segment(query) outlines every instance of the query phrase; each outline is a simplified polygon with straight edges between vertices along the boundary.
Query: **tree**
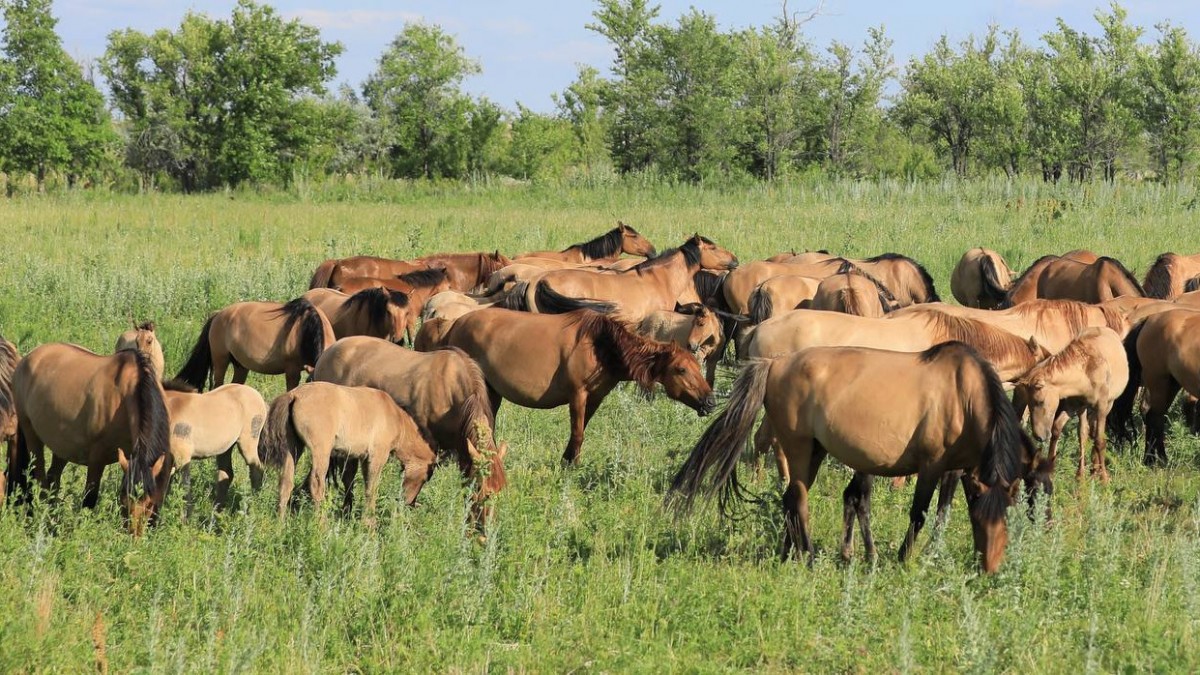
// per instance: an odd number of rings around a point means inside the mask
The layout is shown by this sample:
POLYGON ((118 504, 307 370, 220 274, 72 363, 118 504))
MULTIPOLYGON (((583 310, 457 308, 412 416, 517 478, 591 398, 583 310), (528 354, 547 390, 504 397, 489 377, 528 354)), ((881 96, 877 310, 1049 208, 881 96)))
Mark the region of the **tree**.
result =
POLYGON ((836 41, 828 48, 829 60, 821 66, 818 77, 820 82, 820 96, 824 103, 823 145, 827 160, 832 168, 841 173, 848 168, 850 159, 868 143, 867 128, 878 118, 878 108, 884 85, 894 74, 891 52, 892 42, 880 28, 869 28, 869 36, 855 68, 855 54, 851 47, 836 41))
POLYGON ((664 85, 659 46, 655 44, 656 29, 652 22, 659 14, 659 7, 644 0, 599 0, 599 7, 592 15, 597 20, 586 27, 608 39, 615 53, 612 71, 615 77, 607 92, 606 107, 612 115, 610 130, 610 153, 618 170, 624 173, 648 168, 653 162, 656 132, 660 127, 658 97, 664 85))
POLYGON ((788 13, 785 5, 783 13, 772 25, 759 30, 750 30, 743 35, 741 45, 742 98, 740 102, 749 139, 747 166, 756 174, 768 180, 773 180, 783 173, 794 160, 808 128, 812 126, 813 102, 817 101, 813 73, 813 58, 808 46, 801 38, 798 25, 788 13))
POLYGON ((574 161, 585 168, 590 175, 599 165, 608 163, 609 158, 606 141, 611 125, 610 114, 604 103, 608 93, 608 83, 600 78, 599 71, 590 66, 580 66, 576 81, 560 94, 553 97, 560 118, 568 123, 572 132, 574 161))
POLYGON ((1200 123, 1200 50, 1191 42, 1183 28, 1164 23, 1157 25, 1159 37, 1153 50, 1145 52, 1139 58, 1138 71, 1142 92, 1141 102, 1137 112, 1142 123, 1148 132, 1152 159, 1155 166, 1165 180, 1178 179, 1194 156, 1200 123))
POLYGON ((90 81, 85 79, 81 68, 63 49, 55 30, 57 22, 51 14, 51 0, 8 0, 2 4, 5 21, 3 36, 3 58, 0 64, 0 158, 6 171, 34 174, 40 191, 49 171, 64 172, 72 184, 78 176, 103 165, 117 139, 102 97, 90 81))

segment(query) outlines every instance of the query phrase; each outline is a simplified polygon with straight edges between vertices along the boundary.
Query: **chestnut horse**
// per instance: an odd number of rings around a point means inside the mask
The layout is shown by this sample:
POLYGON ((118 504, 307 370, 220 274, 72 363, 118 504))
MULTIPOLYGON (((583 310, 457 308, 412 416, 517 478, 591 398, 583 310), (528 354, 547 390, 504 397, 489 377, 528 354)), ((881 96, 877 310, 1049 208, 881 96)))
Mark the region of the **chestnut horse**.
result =
POLYGON ((617 260, 622 253, 652 258, 657 254, 653 244, 633 228, 619 221, 618 226, 604 234, 585 242, 574 244, 560 251, 534 251, 515 256, 512 260, 524 262, 528 259, 541 259, 573 263, 612 262, 617 260))
POLYGON ((1143 286, 1147 297, 1172 300, 1185 292, 1186 283, 1200 275, 1200 255, 1184 255, 1168 252, 1160 255, 1150 267, 1144 279, 1143 286))
MULTIPOLYGON (((1007 543, 1006 511, 1022 481, 1034 472, 1036 452, 993 369, 968 346, 952 341, 916 354, 850 347, 813 348, 773 360, 753 361, 735 381, 727 407, 706 430, 673 480, 668 498, 683 511, 689 510, 696 496, 720 495, 722 506, 745 497, 735 471, 760 408, 781 441, 787 486, 781 501, 786 525, 781 551, 786 560, 794 548, 812 561, 815 554, 809 527, 808 493, 827 454, 859 473, 844 493, 843 557, 849 558, 853 520, 859 520, 868 558, 873 558, 874 546, 869 526, 870 480, 865 475, 900 476, 917 473, 918 479, 910 514, 910 524, 898 557, 906 560, 925 521, 925 514, 944 473, 962 470, 976 551, 987 574, 999 569, 1007 543)), ((1043 475, 1038 478, 1046 486, 1050 477, 1043 475)))
POLYGON ((409 412, 418 426, 430 432, 439 450, 454 454, 465 480, 477 483, 472 511, 476 524, 483 524, 490 515, 490 497, 500 492, 506 484, 503 457, 508 445, 496 446, 494 438, 494 416, 490 407, 487 384, 478 365, 460 349, 448 348, 426 353, 419 353, 376 338, 359 336, 339 340, 322 355, 312 375, 311 379, 349 386, 366 386, 386 391, 395 402, 409 412))
POLYGON ((450 288, 464 293, 479 289, 494 272, 512 263, 512 261, 497 250, 491 253, 481 252, 459 253, 439 253, 420 257, 413 262, 426 264, 431 268, 442 268, 446 270, 450 288))
POLYGON ((586 310, 560 315, 534 315, 493 308, 467 314, 453 322, 442 343, 461 349, 478 363, 486 378, 493 414, 505 399, 523 407, 546 409, 569 406, 571 422, 570 436, 563 455, 563 462, 577 463, 587 424, 610 391, 621 381, 634 381, 647 392, 660 383, 668 396, 705 415, 715 407, 715 398, 694 357, 673 343, 662 343, 643 338, 612 318, 586 310))
MULTIPOLYGON (((12 376, 20 359, 20 355, 14 344, 0 336, 0 443, 4 443, 9 452, 15 451, 18 419, 15 399, 12 389, 12 376)), ((6 495, 4 476, 0 476, 0 500, 6 495)))
POLYGON ((336 339, 358 335, 365 335, 400 342, 410 324, 410 305, 410 298, 406 293, 375 287, 361 290, 351 295, 335 290, 326 288, 311 289, 302 296, 325 314, 331 324, 336 339))
POLYGON ((347 278, 356 277, 381 278, 393 278, 402 274, 429 269, 429 265, 423 262, 416 262, 396 260, 371 256, 356 256, 348 258, 324 260, 316 269, 311 279, 309 288, 335 287, 347 278))
POLYGON ((774 277, 789 275, 799 275, 818 279, 823 279, 840 271, 846 262, 840 258, 830 258, 816 262, 802 263, 755 261, 739 267, 728 274, 722 289, 722 293, 731 311, 740 314, 751 314, 751 309, 749 303, 751 294, 763 283, 774 277))
POLYGON ((305 369, 315 365, 319 356, 336 338, 328 318, 307 299, 297 298, 285 304, 270 302, 242 302, 231 305, 211 315, 204 325, 195 346, 177 378, 202 391, 207 383, 213 388, 222 385, 229 366, 234 368, 233 383, 244 384, 250 371, 270 375, 285 374, 287 390, 296 388, 305 369))
POLYGON ((998 309, 1004 301, 1015 275, 1003 257, 995 250, 979 247, 967 250, 957 264, 951 275, 951 289, 954 298, 963 306, 984 309, 998 309))
POLYGON ((1010 307, 1035 299, 1070 299, 1093 304, 1107 301, 1120 296, 1145 296, 1143 289, 1130 272, 1118 260, 1103 256, 1088 264, 1071 258, 1049 255, 1036 261, 1012 283, 1002 307, 1010 307))

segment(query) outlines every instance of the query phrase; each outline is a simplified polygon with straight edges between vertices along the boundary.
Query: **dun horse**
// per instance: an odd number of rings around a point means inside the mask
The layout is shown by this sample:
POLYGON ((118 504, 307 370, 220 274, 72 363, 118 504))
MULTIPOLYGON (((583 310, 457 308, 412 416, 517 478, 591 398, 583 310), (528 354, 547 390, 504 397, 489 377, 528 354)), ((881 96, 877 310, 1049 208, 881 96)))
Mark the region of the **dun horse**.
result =
POLYGON ((164 355, 161 345, 156 336, 156 327, 153 321, 139 323, 135 322, 132 329, 124 332, 116 340, 114 351, 119 351, 125 349, 130 349, 141 352, 149 358, 154 366, 157 376, 161 379, 164 375, 164 355))
POLYGON ((363 335, 400 342, 410 326, 410 319, 415 324, 415 316, 410 316, 409 305, 411 300, 407 294, 378 287, 365 289, 351 295, 327 288, 311 289, 302 296, 325 314, 330 322, 336 339, 359 335, 363 335))
POLYGON ((335 287, 341 284, 344 280, 355 277, 380 278, 393 278, 402 274, 428 269, 429 265, 423 262, 415 262, 395 260, 370 256, 356 256, 348 258, 324 260, 316 269, 310 281, 309 289, 316 288, 335 287))
POLYGON ((1172 253, 1162 253, 1155 261, 1147 272, 1143 284, 1147 297, 1172 300, 1185 292, 1187 282, 1200 276, 1200 255, 1183 255, 1172 253))
POLYGON ((657 251, 652 243, 633 228, 619 221, 618 226, 604 234, 588 241, 572 245, 560 251, 535 251, 515 256, 513 260, 522 261, 529 259, 544 259, 572 263, 613 262, 623 253, 635 256, 654 257, 657 251))
POLYGON ((883 284, 866 273, 848 264, 838 273, 821 281, 811 301, 811 309, 833 311, 868 317, 880 317, 896 309, 899 305, 896 299, 883 284))
POLYGON ((1002 310, 987 310, 937 303, 932 303, 900 309, 890 315, 891 319, 900 319, 935 312, 979 321, 1002 329, 1023 338, 1033 338, 1052 353, 1057 353, 1066 347, 1081 330, 1090 327, 1107 327, 1122 335, 1128 330, 1127 322, 1119 311, 1107 305, 1093 305, 1071 300, 1033 300, 1002 310))
POLYGON ((285 304, 269 302, 242 302, 231 305, 211 315, 203 327, 196 344, 177 378, 202 391, 211 379, 211 388, 221 387, 230 364, 234 367, 233 383, 244 384, 250 371, 268 375, 284 374, 288 391, 298 386, 303 371, 314 366, 324 349, 335 341, 335 336, 328 318, 307 299, 298 298, 285 304))
POLYGON ((675 311, 657 311, 646 317, 637 327, 637 332, 643 336, 659 342, 672 342, 686 349, 702 362, 711 357, 720 344, 722 337, 722 327, 721 320, 717 313, 709 307, 699 304, 678 306, 675 311))
POLYGON ((962 306, 984 309, 996 309, 1002 305, 1015 275, 999 252, 978 246, 967 251, 955 266, 951 276, 951 289, 954 297, 962 306))
POLYGON ((322 382, 310 382, 280 396, 271 404, 263 447, 264 462, 281 469, 279 481, 279 517, 285 517, 294 485, 295 465, 306 447, 312 451, 312 470, 309 475, 309 490, 315 504, 320 505, 324 501, 327 475, 333 455, 351 460, 343 471, 347 507, 352 503, 352 486, 358 462, 362 461, 365 490, 364 516, 369 518, 374 511, 380 476, 390 454, 402 463, 404 476, 403 489, 405 503, 414 505, 421 489, 432 474, 436 458, 432 439, 423 434, 411 417, 386 392, 368 387, 351 387, 322 382))
POLYGON ((1120 296, 1145 296, 1143 289, 1130 272, 1117 260, 1103 256, 1088 264, 1071 258, 1050 255, 1036 261, 1014 281, 1002 306, 1009 307, 1035 299, 1070 299, 1093 304, 1107 301, 1120 296))
POLYGON ((662 343, 640 337, 614 319, 586 310, 563 315, 531 315, 500 309, 489 309, 467 314, 453 323, 443 343, 460 349, 474 359, 483 371, 494 413, 504 399, 527 408, 548 409, 568 405, 571 419, 570 437, 563 455, 564 462, 577 463, 587 424, 610 391, 621 381, 633 381, 647 391, 660 383, 669 397, 685 404, 703 416, 715 408, 715 398, 694 357, 673 343, 662 343))
MULTIPOLYGON (((944 474, 962 469, 975 546, 985 572, 994 572, 1000 567, 1007 542, 1006 512, 1022 482, 1033 473, 1036 452, 993 369, 967 346, 953 341, 916 354, 847 347, 815 348, 770 361, 756 361, 747 367, 734 384, 727 409, 709 426, 674 479, 669 496, 686 510, 697 495, 720 495, 723 504, 743 496, 735 470, 760 408, 781 439, 788 483, 782 499, 786 526, 781 551, 785 560, 794 548, 812 560, 815 553, 809 529, 808 493, 827 454, 863 475, 899 476, 917 473, 918 479, 910 514, 910 524, 899 554, 903 562, 908 556, 925 521, 925 513, 944 474)), ((844 516, 843 557, 849 557, 853 521, 859 520, 868 557, 873 557, 874 547, 869 525, 870 479, 852 481, 843 496, 844 516)))
POLYGON ((770 278, 759 285, 749 296, 748 305, 750 323, 757 324, 791 310, 802 308, 812 308, 812 301, 822 280, 802 275, 784 275, 770 278))

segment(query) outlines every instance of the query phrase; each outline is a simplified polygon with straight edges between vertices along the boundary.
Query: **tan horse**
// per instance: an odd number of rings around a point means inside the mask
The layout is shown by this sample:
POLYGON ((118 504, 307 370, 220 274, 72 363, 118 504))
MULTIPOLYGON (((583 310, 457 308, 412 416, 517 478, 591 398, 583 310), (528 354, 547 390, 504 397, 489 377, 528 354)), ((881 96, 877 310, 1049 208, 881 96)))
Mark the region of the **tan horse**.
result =
POLYGON ((457 317, 452 318, 436 317, 423 322, 413 341, 413 349, 419 352, 432 352, 444 344, 445 338, 457 317))
POLYGON ((88 466, 82 506, 93 509, 97 501, 104 467, 118 461, 125 473, 121 488, 121 506, 133 532, 140 533, 145 524, 154 522, 169 488, 174 463, 169 449, 169 418, 158 376, 151 361, 138 350, 121 350, 110 356, 101 356, 75 345, 51 342, 32 350, 18 365, 11 380, 18 414, 18 441, 15 452, 11 451, 6 481, 13 490, 28 496, 27 468, 32 458, 35 474, 52 493, 57 492, 62 472, 69 462, 88 466), (45 446, 51 450, 52 462, 48 472, 43 470, 45 446))
POLYGON ((415 317, 410 317, 409 307, 410 299, 407 294, 378 287, 365 289, 351 295, 327 288, 311 289, 302 296, 325 314, 329 320, 336 339, 358 335, 365 335, 400 342, 410 325, 410 318, 415 324, 415 317))
POLYGON ((483 299, 472 296, 455 291, 445 291, 432 297, 426 302, 422 311, 422 319, 427 321, 436 318, 456 319, 464 314, 491 306, 493 304, 483 299))
POLYGON ((407 296, 408 328, 410 333, 415 329, 415 322, 422 312, 426 301, 438 294, 452 289, 450 278, 443 269, 434 269, 404 274, 392 279, 380 279, 360 277, 348 279, 337 289, 352 295, 368 288, 383 288, 392 293, 402 293, 407 296))
POLYGON ((227 504, 228 491, 233 479, 233 446, 237 446, 250 471, 252 487, 256 490, 262 485, 263 467, 259 452, 260 437, 266 420, 267 406, 261 394, 251 387, 239 384, 227 384, 202 394, 189 385, 178 381, 164 382, 164 396, 170 419, 170 451, 176 471, 180 473, 186 491, 190 490, 190 463, 194 460, 217 458, 217 480, 214 490, 214 503, 221 508, 227 504))
POLYGON ((1190 308, 1180 308, 1150 316, 1131 331, 1125 340, 1125 352, 1129 362, 1129 383, 1113 406, 1109 433, 1124 441, 1130 441, 1134 438, 1133 407, 1139 386, 1144 388, 1142 411, 1145 427, 1145 444, 1144 461, 1147 465, 1166 464, 1165 432, 1167 412, 1181 388, 1192 397, 1200 397, 1200 312, 1190 308))
POLYGON ((1200 254, 1194 255, 1184 255, 1167 252, 1159 255, 1147 272, 1143 284, 1147 297, 1172 300, 1185 292, 1185 286, 1188 281, 1200 275, 1200 254))
POLYGON ((951 275, 951 289, 954 298, 963 306, 984 309, 996 309, 1002 305, 1015 275, 1002 256, 995 250, 979 247, 967 250, 957 264, 951 275))
POLYGON ((821 282, 821 279, 800 275, 785 275, 769 278, 751 292, 748 302, 750 324, 757 324, 792 309, 811 308, 811 302, 821 282))
POLYGON ((713 355, 719 346, 722 338, 722 326, 720 318, 715 311, 701 304, 679 306, 673 311, 658 311, 649 315, 638 324, 636 331, 644 337, 660 342, 672 342, 692 353, 700 362, 704 362, 713 355))
POLYGON ((491 253, 481 252, 459 253, 441 253, 423 256, 415 261, 427 265, 431 268, 446 269, 450 289, 462 292, 471 292, 481 287, 494 272, 512 263, 512 261, 497 250, 491 253))
POLYGON ((429 269, 428 263, 395 260, 370 256, 355 256, 349 258, 324 260, 317 268, 311 278, 309 288, 335 287, 348 278, 356 277, 379 278, 393 278, 402 274, 429 269))
POLYGON ((935 490, 945 473, 960 470, 972 472, 963 478, 975 543, 985 573, 999 569, 1007 542, 1006 512, 1022 480, 1035 477, 1041 485, 1049 486, 1049 474, 1035 467, 1036 452, 993 369, 964 344, 952 342, 915 354, 848 347, 817 348, 748 366, 734 384, 727 408, 707 429, 675 477, 669 494, 686 510, 696 495, 721 494, 722 502, 743 497, 735 470, 759 410, 765 408, 767 420, 781 440, 788 484, 782 499, 786 527, 781 552, 786 560, 793 548, 812 559, 815 553, 808 521, 808 493, 827 454, 859 473, 844 494, 843 556, 849 559, 853 521, 860 521, 867 557, 874 558, 874 545, 869 526, 870 482, 866 474, 887 476, 918 475, 907 532, 899 554, 903 562, 913 547, 935 490))
POLYGON ((439 450, 453 453, 465 479, 476 483, 473 512, 477 522, 486 521, 490 513, 489 498, 500 492, 506 484, 503 457, 508 445, 496 446, 493 434, 494 422, 487 386, 479 366, 460 350, 449 348, 427 353, 418 353, 386 341, 368 337, 352 337, 340 340, 323 354, 313 373, 313 380, 331 382, 347 386, 365 386, 383 390, 411 415, 418 426, 430 432, 439 450))
POLYGON ((312 470, 309 475, 309 491, 315 504, 323 504, 331 458, 336 456, 352 460, 343 473, 348 507, 352 500, 351 490, 358 462, 362 462, 365 487, 364 518, 374 513, 379 480, 389 455, 402 462, 404 478, 403 487, 405 503, 414 505, 422 487, 432 475, 437 456, 433 448, 433 439, 422 432, 409 414, 384 391, 368 387, 352 387, 323 382, 310 382, 278 397, 272 402, 262 446, 264 462, 280 469, 278 513, 284 519, 295 483, 295 464, 307 447, 312 453, 312 470))
POLYGON ((755 261, 739 267, 728 274, 722 288, 722 292, 730 311, 739 314, 748 315, 752 312, 749 303, 750 297, 754 290, 771 278, 788 275, 799 275, 819 279, 823 279, 836 273, 844 267, 845 261, 839 258, 831 258, 826 260, 809 263, 798 263, 755 261))
POLYGON ((1077 477, 1084 477, 1087 437, 1092 439, 1092 473, 1106 483, 1109 479, 1105 460, 1107 419, 1114 402, 1125 389, 1129 380, 1129 367, 1120 336, 1109 328, 1087 328, 1063 350, 1038 365, 1017 381, 1013 400, 1029 406, 1033 436, 1038 442, 1050 441, 1049 454, 1051 462, 1056 459, 1059 439, 1067 421, 1073 414, 1080 417, 1080 454, 1077 477))
POLYGON ((125 349, 131 349, 141 352, 149 358, 154 366, 156 373, 160 379, 164 377, 164 353, 155 333, 156 327, 153 321, 135 323, 132 329, 124 332, 117 338, 114 351, 119 351, 125 349))
POLYGON ((195 346, 177 378, 202 391, 207 383, 213 388, 222 386, 229 365, 234 367, 233 383, 244 384, 250 371, 268 375, 285 374, 287 390, 297 387, 303 372, 315 365, 319 356, 336 338, 328 318, 307 299, 298 298, 285 304, 270 302, 242 302, 231 305, 211 315, 203 327, 195 346))
POLYGON ((888 316, 897 319, 934 312, 976 320, 995 326, 1024 339, 1033 338, 1052 353, 1056 353, 1065 348, 1079 332, 1089 327, 1107 327, 1124 336, 1128 329, 1128 324, 1119 311, 1105 305, 1093 305, 1071 300, 1035 300, 1002 310, 985 310, 938 303, 930 303, 900 309, 888 316))
POLYGON ((942 343, 952 341, 964 342, 976 350, 995 367, 1003 381, 1012 381, 1024 374, 1038 362, 1050 355, 1041 345, 980 321, 935 312, 917 313, 889 318, 869 318, 835 312, 812 310, 795 310, 752 328, 747 347, 748 358, 771 358, 814 347, 841 346, 869 347, 904 352, 920 352, 942 343))
POLYGON ((1145 296, 1143 290, 1131 273, 1117 260, 1107 257, 1101 257, 1090 263, 1083 263, 1073 259, 1051 255, 1034 262, 1024 273, 1013 282, 1003 306, 1009 307, 1038 298, 1051 299, 1069 299, 1093 304, 1107 301, 1120 296, 1145 296))
POLYGON ((581 311, 563 315, 533 315, 495 308, 467 314, 453 323, 443 342, 469 354, 482 368, 494 413, 504 399, 527 408, 546 409, 569 406, 572 430, 563 455, 564 462, 577 463, 587 424, 610 391, 621 381, 633 381, 647 391, 660 383, 668 396, 705 415, 715 407, 715 398, 692 355, 672 343, 662 343, 640 337, 620 322, 594 312, 581 311))
POLYGON ((881 317, 897 308, 898 304, 897 300, 883 284, 857 268, 847 266, 841 273, 826 278, 820 282, 810 304, 812 309, 834 311, 868 317, 881 317))
POLYGON ((536 251, 514 256, 515 261, 533 258, 560 261, 570 263, 612 262, 617 260, 622 253, 635 256, 655 257, 657 251, 652 243, 633 228, 619 221, 617 227, 591 240, 569 246, 561 251, 536 251))
POLYGON ((536 282, 523 289, 520 285, 514 288, 505 304, 505 308, 526 310, 541 313, 563 313, 581 309, 593 309, 599 311, 615 311, 626 321, 637 322, 653 311, 673 309, 684 292, 694 292, 694 275, 701 269, 720 270, 736 268, 737 260, 733 254, 700 235, 695 235, 678 248, 667 251, 627 272, 616 274, 603 274, 582 270, 559 270, 547 272, 536 282))

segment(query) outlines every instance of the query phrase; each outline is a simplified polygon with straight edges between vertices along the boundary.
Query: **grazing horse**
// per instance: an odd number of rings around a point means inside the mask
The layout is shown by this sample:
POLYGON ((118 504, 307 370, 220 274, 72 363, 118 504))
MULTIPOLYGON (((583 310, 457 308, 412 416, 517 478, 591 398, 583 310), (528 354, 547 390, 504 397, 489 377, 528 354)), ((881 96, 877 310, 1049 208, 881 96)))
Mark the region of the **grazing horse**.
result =
POLYGON ((722 338, 722 324, 717 312, 702 304, 678 305, 674 311, 657 311, 647 316, 638 324, 636 331, 644 337, 661 342, 672 342, 688 350, 701 362, 707 361, 719 346, 722 338))
POLYGON ((441 349, 428 353, 418 353, 383 340, 361 336, 341 339, 323 354, 312 375, 313 380, 351 386, 367 386, 386 391, 397 404, 406 409, 419 427, 430 432, 439 450, 453 453, 465 479, 476 483, 473 512, 476 523, 483 524, 490 516, 490 497, 500 492, 506 484, 503 458, 508 446, 502 442, 497 448, 494 438, 494 416, 489 405, 489 392, 480 367, 460 350, 452 348, 441 349))
POLYGON ((1172 300, 1185 292, 1187 282, 1200 276, 1200 254, 1192 255, 1184 255, 1168 252, 1160 255, 1150 267, 1144 279, 1143 285, 1147 297, 1172 300))
POLYGON ((794 310, 752 328, 746 349, 749 358, 771 358, 813 347, 840 346, 868 347, 906 352, 920 352, 944 342, 957 341, 968 344, 992 364, 1004 382, 1014 380, 1051 354, 1033 339, 1027 340, 983 322, 938 312, 925 312, 887 318, 869 318, 835 312, 812 310, 794 310))
POLYGON ((355 277, 380 278, 394 278, 401 274, 428 269, 429 265, 423 262, 402 261, 370 256, 357 256, 348 258, 324 260, 317 268, 310 281, 310 288, 336 287, 345 279, 355 277))
POLYGON ((433 296, 452 289, 449 276, 444 269, 437 268, 403 274, 391 279, 377 279, 361 277, 346 280, 337 290, 353 295, 367 288, 383 288, 393 293, 404 293, 408 299, 408 330, 410 334, 414 330, 417 318, 423 310, 424 303, 433 296))
POLYGON ((618 226, 604 234, 585 242, 574 244, 560 251, 535 251, 514 256, 513 261, 524 261, 531 259, 541 259, 581 264, 586 263, 616 261, 622 253, 652 258, 657 254, 653 244, 633 228, 619 221, 618 226))
POLYGON ((1114 402, 1125 389, 1129 380, 1128 362, 1120 336, 1108 327, 1086 328, 1066 348, 1033 368, 1016 382, 1014 400, 1029 407, 1033 436, 1039 442, 1050 441, 1048 454, 1051 461, 1055 461, 1061 432, 1071 415, 1080 416, 1080 454, 1077 478, 1084 477, 1087 439, 1090 433, 1093 442, 1091 472, 1107 484, 1109 479, 1105 459, 1106 442, 1105 431, 1107 418, 1114 402))
POLYGON ((18 440, 15 452, 11 452, 6 479, 13 490, 28 497, 27 468, 32 457, 35 474, 49 491, 56 492, 65 466, 70 462, 88 466, 82 506, 93 509, 97 501, 101 479, 106 466, 117 461, 125 473, 121 486, 121 508, 135 535, 148 523, 153 523, 168 491, 174 462, 169 450, 169 415, 154 364, 139 350, 122 350, 104 357, 76 345, 51 342, 34 349, 18 365, 11 380, 18 414, 18 440), (48 472, 43 470, 45 446, 51 450, 52 462, 48 472))
POLYGON ((954 298, 963 306, 984 309, 997 309, 1003 303, 1015 275, 1003 257, 995 250, 979 247, 967 250, 957 264, 951 275, 951 289, 954 298))
POLYGON ((231 305, 211 315, 206 322, 188 360, 176 377, 201 391, 211 378, 211 388, 221 387, 230 364, 234 367, 233 383, 244 384, 250 371, 268 375, 285 374, 287 390, 297 387, 302 373, 315 365, 319 356, 336 338, 328 318, 307 299, 297 298, 285 304, 270 302, 242 302, 231 305))
POLYGON ((579 309, 614 310, 626 321, 637 322, 653 311, 672 309, 686 291, 694 291, 694 276, 700 269, 721 270, 736 268, 737 260, 733 254, 709 240, 696 234, 677 249, 668 250, 658 257, 647 261, 626 272, 614 274, 598 274, 592 271, 569 269, 551 271, 523 289, 519 284, 511 293, 505 307, 541 313, 563 313, 579 309))
POLYGON ((1007 542, 1006 512, 1023 480, 1035 474, 1043 485, 1049 485, 1049 475, 1035 466, 1036 452, 993 369, 966 345, 952 341, 915 354, 849 347, 817 348, 749 365, 736 380, 726 410, 710 425, 676 475, 669 494, 679 508, 689 509, 696 495, 720 494, 723 506, 743 496, 735 470, 760 408, 781 440, 787 487, 781 500, 786 523, 781 556, 788 558, 793 548, 812 559, 815 554, 808 521, 808 494, 826 454, 837 459, 859 473, 844 493, 844 530, 842 556, 849 558, 853 520, 859 520, 868 557, 873 558, 874 546, 869 525, 870 481, 866 474, 887 476, 918 475, 908 530, 898 555, 906 561, 923 523, 934 492, 945 473, 962 470, 975 546, 985 572, 994 573, 1001 564, 1007 542))
POLYGON ((1051 299, 1069 299, 1094 304, 1128 295, 1140 297, 1145 295, 1140 285, 1131 273, 1117 260, 1109 257, 1101 257, 1090 263, 1085 263, 1071 258, 1049 255, 1036 261, 1012 283, 1002 307, 1009 307, 1038 298, 1051 299))
POLYGON ((783 275, 769 278, 753 290, 748 300, 749 322, 755 325, 789 310, 804 308, 811 308, 811 302, 823 280, 803 275, 783 275))
POLYGON ((883 284, 866 273, 857 268, 847 264, 842 271, 821 281, 811 301, 811 309, 834 311, 868 317, 881 317, 897 308, 898 304, 897 300, 883 284))
POLYGON ((890 292, 899 306, 940 301, 931 276, 923 266, 913 259, 896 253, 885 253, 868 259, 848 259, 853 266, 876 280, 890 292))
POLYGON ((493 414, 505 399, 523 407, 546 409, 569 405, 571 421, 570 437, 563 455, 563 462, 577 463, 587 424, 610 391, 620 382, 632 380, 647 392, 660 383, 669 397, 690 407, 703 417, 715 407, 715 398, 694 357, 673 343, 662 343, 642 338, 617 320, 586 310, 560 315, 533 315, 496 308, 469 313, 453 323, 442 343, 461 349, 478 363, 486 378, 493 414))
POLYGON ((272 402, 262 446, 264 462, 280 469, 278 514, 284 519, 294 486, 295 465, 306 447, 312 451, 312 470, 309 475, 309 491, 315 504, 323 503, 331 457, 337 456, 352 460, 343 471, 347 508, 352 502, 352 487, 358 461, 362 462, 365 487, 364 517, 369 518, 374 511, 380 476, 390 454, 401 462, 404 476, 403 487, 405 503, 414 505, 421 489, 431 476, 437 457, 433 447, 434 441, 417 426, 412 417, 385 392, 375 388, 343 386, 326 382, 310 382, 280 396, 272 402))
POLYGON ((1127 322, 1118 310, 1106 305, 1094 305, 1071 300, 1035 300, 1002 310, 985 310, 938 303, 931 303, 903 308, 889 315, 892 319, 896 319, 935 312, 976 320, 1002 329, 1025 339, 1033 338, 1052 353, 1057 353, 1066 347, 1081 330, 1090 327, 1108 327, 1123 336, 1129 328, 1127 322))
POLYGON ((415 323, 415 316, 411 316, 409 310, 410 298, 406 293, 391 291, 381 287, 365 288, 352 295, 326 288, 311 289, 302 296, 325 314, 329 320, 336 339, 358 335, 365 335, 400 342, 410 325, 410 319, 415 323))
POLYGON ((219 507, 226 506, 229 487, 233 479, 233 448, 235 444, 249 468, 252 487, 256 490, 262 485, 263 471, 259 450, 260 438, 267 415, 267 406, 261 394, 251 387, 240 384, 227 384, 202 394, 190 385, 177 380, 163 382, 165 400, 170 420, 170 451, 176 471, 180 472, 185 489, 190 489, 190 461, 216 457, 217 480, 214 490, 214 503, 219 507))
POLYGON ((445 318, 453 320, 466 313, 491 306, 494 304, 486 300, 455 291, 444 291, 432 297, 426 302, 421 313, 422 319, 426 321, 436 318, 445 318))
POLYGON ((1166 464, 1165 431, 1167 412, 1181 388, 1192 397, 1200 397, 1200 312, 1187 307, 1149 316, 1130 332, 1124 342, 1129 368, 1128 384, 1112 407, 1109 432, 1121 440, 1130 441, 1134 438, 1133 409, 1138 387, 1144 387, 1142 410, 1145 427, 1145 442, 1144 463, 1148 465, 1166 464))
POLYGON ((154 366, 156 374, 160 379, 164 377, 164 353, 155 333, 156 327, 153 321, 139 323, 135 322, 132 329, 122 333, 116 340, 114 351, 119 351, 125 349, 131 349, 142 352, 149 358, 154 366))

